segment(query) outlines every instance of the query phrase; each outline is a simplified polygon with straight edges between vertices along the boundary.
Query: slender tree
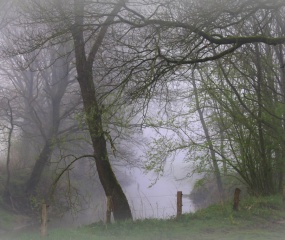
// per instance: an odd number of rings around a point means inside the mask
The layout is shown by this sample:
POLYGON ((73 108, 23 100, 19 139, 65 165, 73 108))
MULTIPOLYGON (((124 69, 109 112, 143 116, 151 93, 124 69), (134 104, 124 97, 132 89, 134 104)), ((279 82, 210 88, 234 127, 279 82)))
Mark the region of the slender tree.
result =
POLYGON ((13 199, 11 193, 10 187, 11 175, 11 171, 10 167, 11 163, 11 156, 12 138, 13 132, 15 128, 15 124, 14 113, 11 102, 14 99, 10 99, 7 97, 3 97, 1 100, 1 112, 5 114, 1 114, 2 120, 2 122, 5 118, 6 122, 4 125, 1 130, 5 130, 3 131, 7 133, 7 149, 6 166, 6 170, 7 176, 6 181, 4 187, 3 196, 2 194, 5 203, 9 205, 14 207, 13 199))
POLYGON ((210 134, 209 129, 206 123, 203 112, 203 108, 204 107, 200 106, 198 92, 195 78, 193 73, 192 80, 193 88, 193 92, 195 97, 195 101, 196 107, 200 120, 205 136, 210 153, 212 162, 214 175, 216 179, 217 184, 219 193, 222 200, 224 200, 224 192, 223 185, 221 177, 220 169, 218 163, 218 158, 217 160, 215 149, 212 142, 210 134))

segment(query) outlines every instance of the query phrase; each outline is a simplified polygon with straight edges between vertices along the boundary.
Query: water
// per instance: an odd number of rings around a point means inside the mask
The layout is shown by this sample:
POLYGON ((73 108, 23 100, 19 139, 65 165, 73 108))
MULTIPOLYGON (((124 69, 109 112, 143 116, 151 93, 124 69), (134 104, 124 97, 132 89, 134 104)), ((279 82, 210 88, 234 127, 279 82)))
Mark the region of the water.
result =
POLYGON ((135 176, 135 182, 131 186, 127 187, 125 191, 129 202, 131 206, 134 219, 157 218, 169 218, 176 215, 177 209, 177 191, 182 191, 183 195, 183 213, 188 213, 194 211, 194 207, 191 201, 188 197, 194 184, 194 178, 192 179, 176 180, 175 172, 166 175, 159 178, 157 182, 154 184, 156 176, 152 174, 145 174, 139 170, 133 170, 132 175, 135 176))

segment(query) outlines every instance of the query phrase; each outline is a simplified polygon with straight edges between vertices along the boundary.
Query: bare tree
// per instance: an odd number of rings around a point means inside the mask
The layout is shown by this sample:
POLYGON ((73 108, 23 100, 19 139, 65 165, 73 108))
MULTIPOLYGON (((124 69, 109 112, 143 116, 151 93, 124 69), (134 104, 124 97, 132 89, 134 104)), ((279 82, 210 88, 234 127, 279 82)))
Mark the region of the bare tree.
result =
POLYGON ((22 169, 28 167, 32 169, 30 176, 24 187, 28 200, 33 196, 42 198, 47 196, 48 191, 48 187, 40 193, 39 188, 44 171, 48 172, 47 164, 48 166, 54 150, 58 150, 63 143, 63 139, 70 141, 76 139, 72 135, 79 132, 79 128, 78 123, 74 120, 74 116, 82 111, 82 101, 78 89, 78 85, 73 74, 74 70, 72 63, 73 55, 68 51, 68 46, 63 44, 47 49, 37 56, 33 53, 18 57, 14 57, 5 61, 1 68, 2 76, 5 76, 6 82, 5 90, 10 94, 15 94, 19 97, 13 103, 15 109, 14 113, 16 121, 19 127, 17 131, 19 136, 17 140, 21 143, 19 152, 24 147, 21 157, 19 161, 22 169), (29 65, 26 65, 28 61, 29 65))
MULTIPOLYGON (((108 30, 109 25, 123 6, 124 1, 120 1, 108 4, 104 4, 81 1, 54 1, 46 2, 36 1, 36 5, 30 4, 31 10, 27 16, 22 17, 20 21, 29 17, 35 22, 40 24, 47 32, 43 32, 40 28, 33 29, 34 33, 31 34, 32 38, 27 36, 22 42, 24 51, 39 49, 49 44, 51 45, 71 38, 74 49, 77 75, 77 79, 80 86, 84 109, 86 122, 88 126, 92 143, 94 150, 94 156, 100 180, 107 196, 112 196, 114 208, 114 216, 116 220, 128 219, 132 217, 129 205, 120 185, 117 180, 109 161, 107 150, 107 142, 106 138, 109 139, 108 133, 103 129, 102 116, 103 107, 99 101, 93 74, 93 68, 95 59, 106 34, 108 30), (99 16, 99 21, 95 20, 94 25, 90 19, 94 19, 99 16), (107 11, 110 6, 113 8, 111 12, 107 11), (88 25, 94 28, 90 31, 88 25), (26 42, 30 42, 27 48, 26 42), (51 34, 48 38, 46 33, 51 34)), ((51 145, 47 137, 47 145, 42 157, 47 159, 51 145)))
POLYGON ((5 186, 4 185, 3 198, 5 203, 11 205, 14 209, 14 205, 12 197, 10 188, 11 172, 10 168, 11 158, 12 137, 15 126, 14 111, 11 103, 13 99, 14 98, 8 98, 7 96, 3 96, 1 100, 1 110, 0 108, 1 113, 1 117, 2 121, 5 121, 6 123, 2 122, 1 130, 7 133, 7 144, 4 144, 7 146, 6 169, 7 176, 5 186))

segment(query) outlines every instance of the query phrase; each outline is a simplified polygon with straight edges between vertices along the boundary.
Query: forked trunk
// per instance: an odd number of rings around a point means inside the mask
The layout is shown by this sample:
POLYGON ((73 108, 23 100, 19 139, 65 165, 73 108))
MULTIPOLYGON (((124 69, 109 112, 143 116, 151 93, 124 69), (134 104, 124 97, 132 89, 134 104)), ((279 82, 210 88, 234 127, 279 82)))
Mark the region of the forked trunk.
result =
POLYGON ((97 169, 100 181, 104 189, 106 196, 112 196, 113 212, 115 220, 123 220, 132 219, 131 211, 126 197, 112 169, 110 162, 109 162, 104 131, 102 123, 102 114, 101 107, 97 101, 97 95, 95 89, 95 85, 93 77, 93 64, 98 50, 102 43, 108 28, 108 24, 113 21, 115 16, 120 10, 125 0, 119 0, 105 21, 106 25, 102 25, 95 41, 88 55, 86 52, 84 34, 84 1, 74 1, 75 24, 71 26, 71 31, 73 38, 76 61, 77 79, 79 83, 88 127, 94 151, 94 155, 97 169))

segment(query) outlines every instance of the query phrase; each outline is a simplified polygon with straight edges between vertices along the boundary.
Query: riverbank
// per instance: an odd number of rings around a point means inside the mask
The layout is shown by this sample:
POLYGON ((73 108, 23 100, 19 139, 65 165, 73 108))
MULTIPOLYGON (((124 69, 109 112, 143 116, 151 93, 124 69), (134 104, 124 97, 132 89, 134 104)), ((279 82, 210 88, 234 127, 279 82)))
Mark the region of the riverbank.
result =
MULTIPOLYGON (((49 234, 45 239, 62 240, 71 240, 76 239, 89 240, 109 240, 113 239, 120 240, 140 240, 144 239, 179 240, 191 239, 208 240, 224 239, 231 240, 243 239, 248 240, 265 240, 284 239, 285 233, 285 207, 281 196, 269 196, 271 197, 249 198, 241 201, 239 211, 233 211, 231 202, 213 205, 205 209, 202 209, 192 214, 185 214, 179 219, 172 218, 167 220, 150 219, 131 222, 126 222, 114 223, 107 226, 102 223, 98 223, 74 229, 49 229, 49 234)), ((0 240, 33 240, 40 239, 39 231, 30 231, 21 233, 11 233, 1 237, 0 240)))

